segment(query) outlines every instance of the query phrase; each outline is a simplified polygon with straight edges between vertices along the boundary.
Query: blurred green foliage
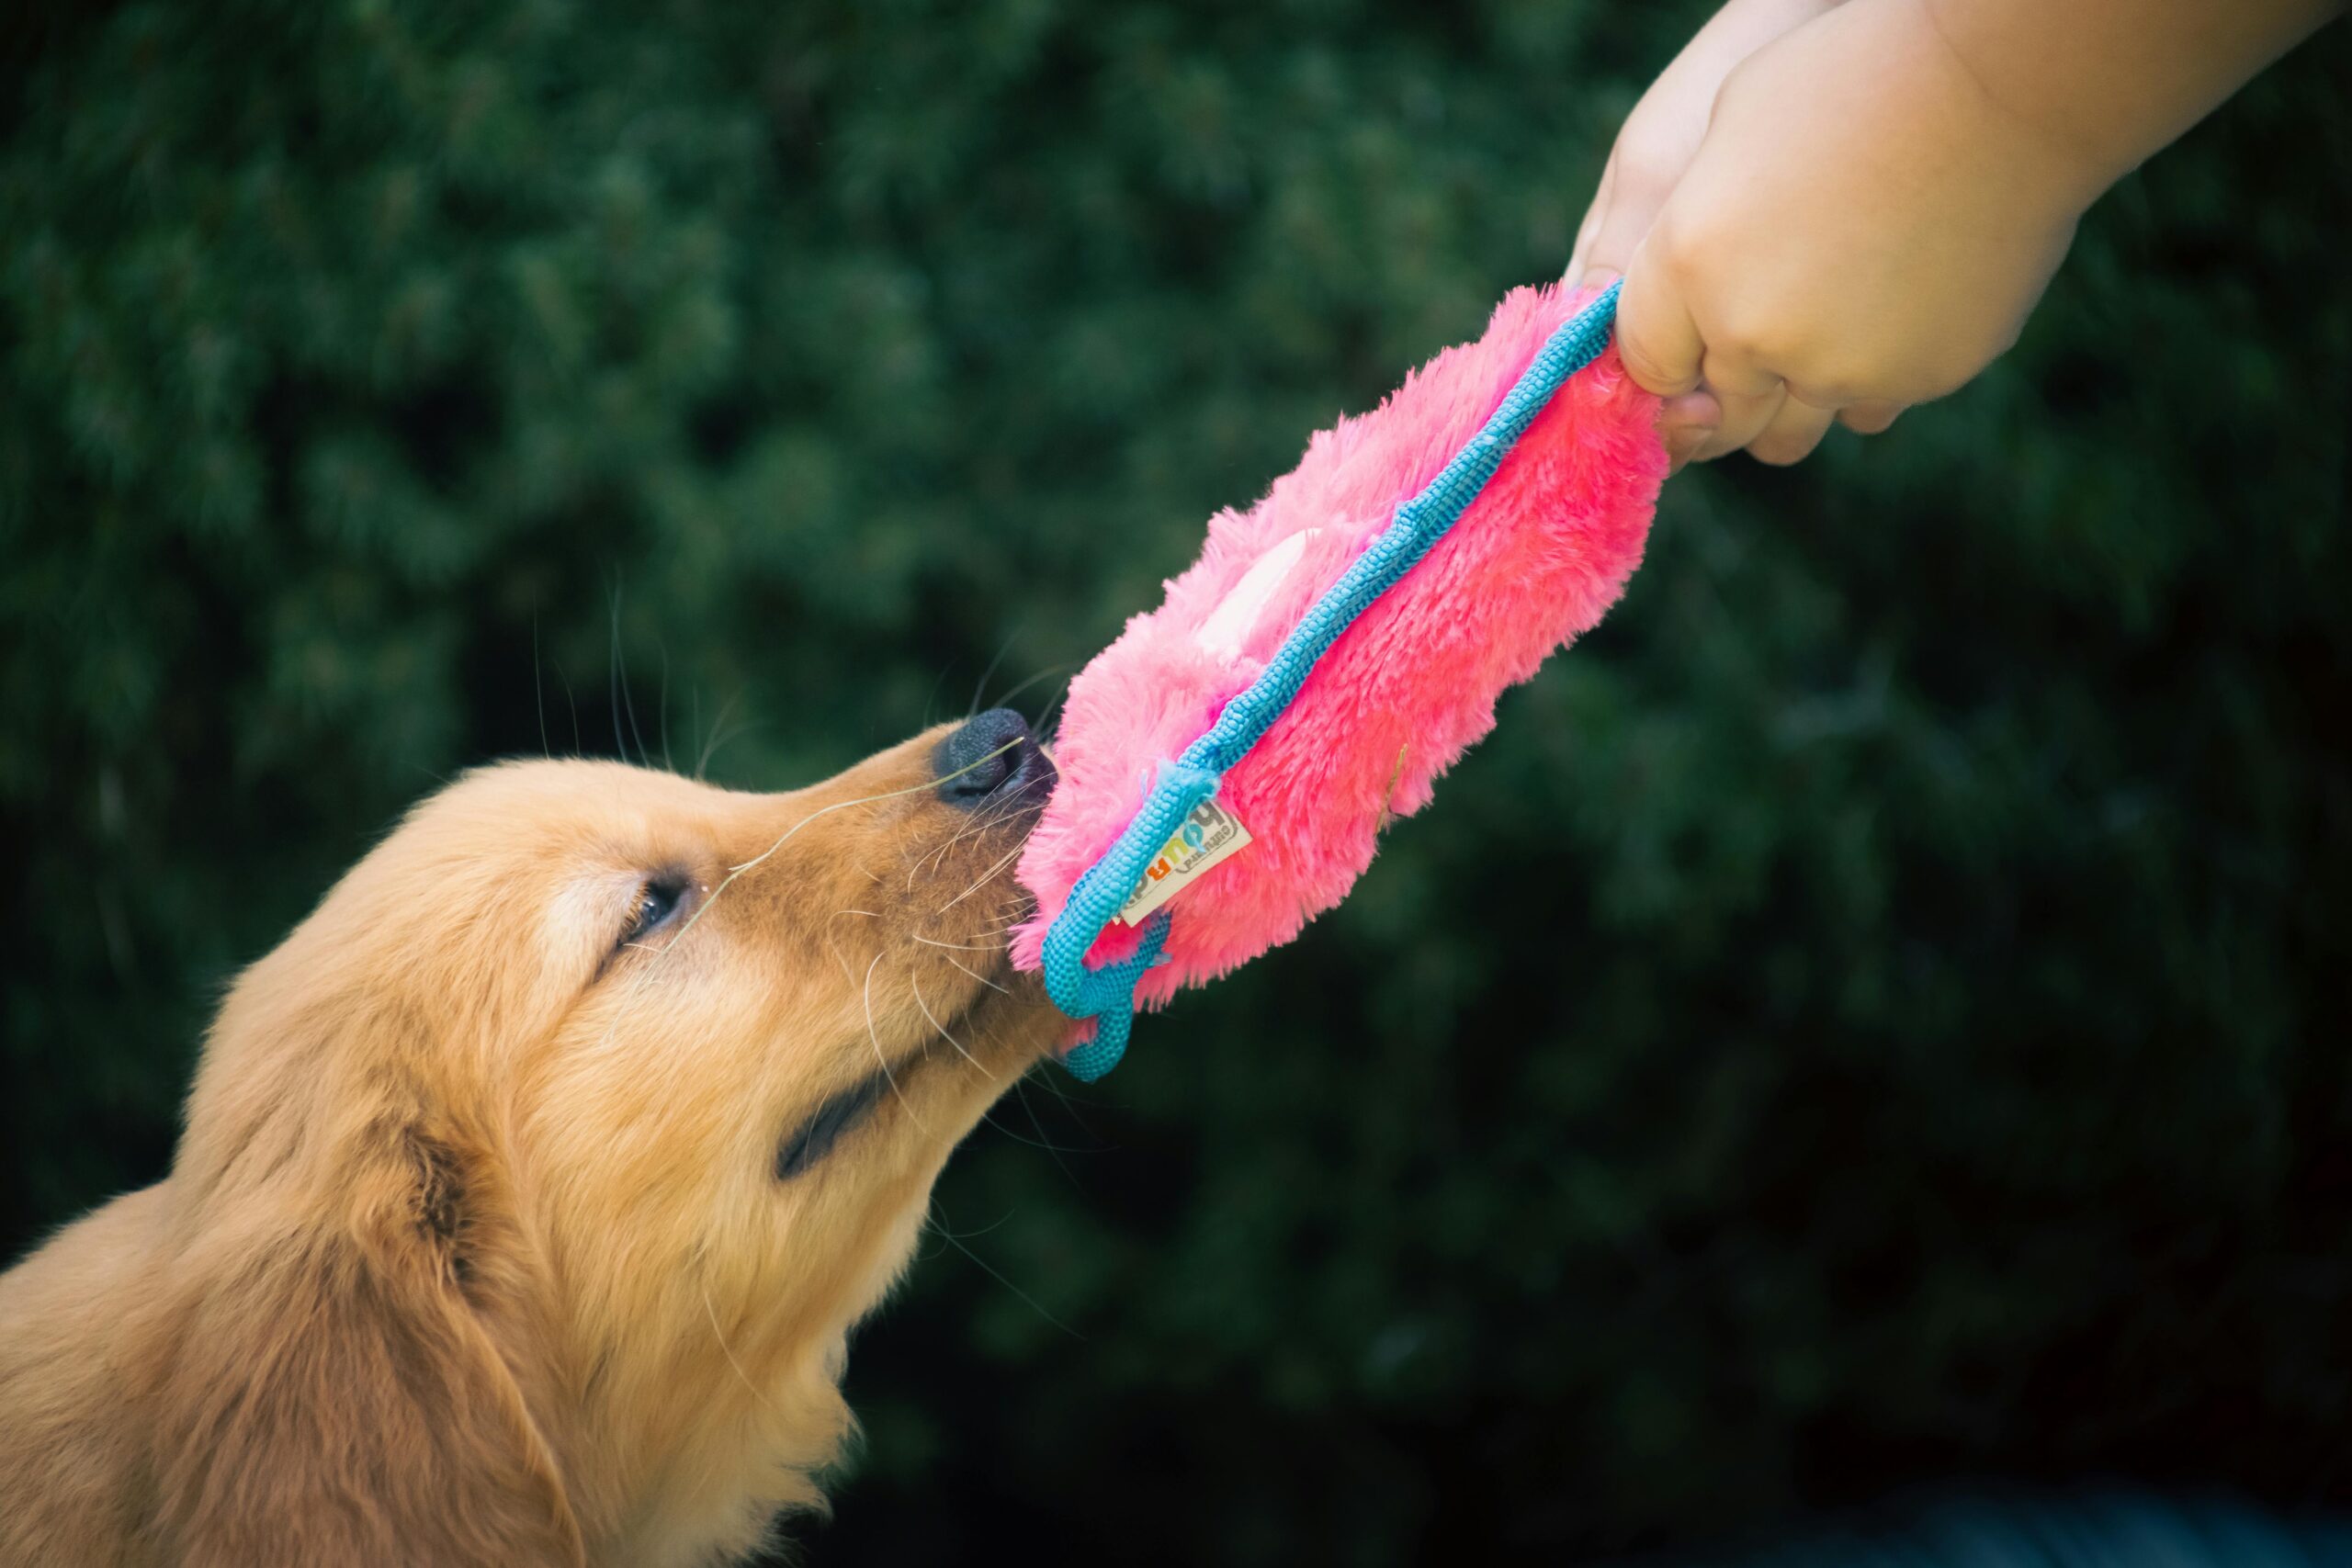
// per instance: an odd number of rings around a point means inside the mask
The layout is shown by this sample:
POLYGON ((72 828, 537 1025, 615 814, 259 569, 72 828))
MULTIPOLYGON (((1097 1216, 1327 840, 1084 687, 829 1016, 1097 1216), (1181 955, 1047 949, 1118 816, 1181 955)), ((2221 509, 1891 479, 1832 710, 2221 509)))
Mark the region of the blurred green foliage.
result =
MULTIPOLYGON (((1033 1082, 944 1182, 938 1240, 850 1374, 871 1438, 813 1561, 1396 1562, 1449 1551, 1583 1553, 1704 1539, 1948 1474, 2222 1482, 2290 1502, 2352 1489, 2352 631, 2346 615, 2346 28, 2338 27, 2105 201, 2020 349, 1965 394, 1783 474, 1736 461, 1673 481, 1644 572, 1603 630, 1504 704, 1500 731, 1391 842, 1351 903, 1295 945, 1145 1026, 1128 1066, 1094 1090, 1033 1082)), ((337 0, 54 10, 0 96, 0 815, 17 889, 0 972, 0 1227, 8 1247, 161 1168, 208 1006, 407 802, 458 768, 518 750, 618 750, 763 787, 811 778, 985 694, 1037 708, 1193 551, 1208 512, 1255 496, 1317 429, 1478 325, 1503 290, 1556 272, 1615 124, 1704 8, 1521 0, 1152 6, 1021 0, 786 6, 337 0)))

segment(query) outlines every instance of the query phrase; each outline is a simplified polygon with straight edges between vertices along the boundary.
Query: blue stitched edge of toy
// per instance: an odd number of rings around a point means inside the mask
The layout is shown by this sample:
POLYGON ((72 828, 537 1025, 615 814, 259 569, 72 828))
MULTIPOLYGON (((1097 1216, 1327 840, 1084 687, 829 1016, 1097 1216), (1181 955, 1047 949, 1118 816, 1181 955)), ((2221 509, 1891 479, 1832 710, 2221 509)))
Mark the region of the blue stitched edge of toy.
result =
POLYGON ((1399 506, 1390 524, 1308 610, 1279 646, 1258 678, 1227 703, 1214 725, 1172 761, 1161 761, 1150 794, 1112 847, 1077 881, 1041 944, 1043 975, 1049 997, 1065 1015, 1097 1020, 1097 1033, 1061 1058, 1071 1075, 1089 1083, 1107 1074, 1123 1056, 1133 1025, 1135 987, 1164 951, 1170 914, 1163 908, 1147 920, 1135 953, 1097 969, 1087 966, 1084 956, 1131 895, 1153 856, 1289 705, 1316 664, 1347 626, 1417 563, 1478 496, 1513 445, 1568 377, 1592 362, 1607 347, 1621 285, 1613 282, 1551 335, 1484 425, 1420 492, 1399 506))

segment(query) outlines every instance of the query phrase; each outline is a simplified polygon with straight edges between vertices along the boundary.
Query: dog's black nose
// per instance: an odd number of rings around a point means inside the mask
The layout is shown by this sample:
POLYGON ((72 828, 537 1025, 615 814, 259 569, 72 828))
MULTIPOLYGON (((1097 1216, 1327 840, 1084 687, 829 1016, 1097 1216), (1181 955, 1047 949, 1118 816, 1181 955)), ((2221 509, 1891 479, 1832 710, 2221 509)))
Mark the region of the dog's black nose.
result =
POLYGON ((969 808, 989 801, 1040 805, 1057 782, 1056 771, 1036 742, 1023 716, 1002 707, 979 714, 945 738, 933 756, 940 798, 951 805, 969 808))

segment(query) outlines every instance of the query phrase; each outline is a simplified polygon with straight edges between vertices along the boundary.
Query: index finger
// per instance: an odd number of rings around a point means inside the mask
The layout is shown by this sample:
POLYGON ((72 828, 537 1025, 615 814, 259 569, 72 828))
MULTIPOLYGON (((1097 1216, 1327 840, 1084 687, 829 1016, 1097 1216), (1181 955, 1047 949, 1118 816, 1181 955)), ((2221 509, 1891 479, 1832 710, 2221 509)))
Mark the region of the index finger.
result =
POLYGON ((1605 164, 1593 198, 1578 228, 1564 278, 1573 285, 1586 275, 1593 241, 1610 208, 1618 161, 1613 151, 1605 164))

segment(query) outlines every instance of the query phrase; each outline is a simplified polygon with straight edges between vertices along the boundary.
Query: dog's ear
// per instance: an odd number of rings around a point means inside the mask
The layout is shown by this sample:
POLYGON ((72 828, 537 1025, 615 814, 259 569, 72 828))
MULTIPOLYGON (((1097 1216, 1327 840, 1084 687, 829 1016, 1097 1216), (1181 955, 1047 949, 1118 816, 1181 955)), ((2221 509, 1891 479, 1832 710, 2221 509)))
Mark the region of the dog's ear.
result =
POLYGON ((451 1143, 399 1118, 383 1118, 352 1138, 330 1199, 251 1202, 236 1233, 205 1237, 199 1288, 182 1315, 176 1358, 159 1381, 157 1470, 167 1558, 204 1568, 273 1568, 299 1563, 422 1563, 549 1568, 583 1562, 582 1539, 553 1457, 467 1292, 471 1230, 467 1161, 451 1143))

